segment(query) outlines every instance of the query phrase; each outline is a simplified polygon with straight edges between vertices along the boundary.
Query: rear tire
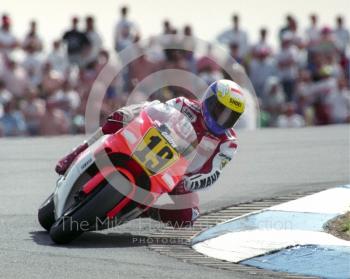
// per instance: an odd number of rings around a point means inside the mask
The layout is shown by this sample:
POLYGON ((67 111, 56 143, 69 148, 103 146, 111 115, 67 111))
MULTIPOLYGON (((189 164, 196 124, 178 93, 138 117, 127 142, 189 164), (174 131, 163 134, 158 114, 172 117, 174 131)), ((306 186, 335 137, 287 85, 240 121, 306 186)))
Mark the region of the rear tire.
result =
POLYGON ((51 194, 44 202, 40 207, 38 211, 38 220, 40 224, 45 230, 50 231, 50 229, 55 222, 54 205, 53 194, 51 194))

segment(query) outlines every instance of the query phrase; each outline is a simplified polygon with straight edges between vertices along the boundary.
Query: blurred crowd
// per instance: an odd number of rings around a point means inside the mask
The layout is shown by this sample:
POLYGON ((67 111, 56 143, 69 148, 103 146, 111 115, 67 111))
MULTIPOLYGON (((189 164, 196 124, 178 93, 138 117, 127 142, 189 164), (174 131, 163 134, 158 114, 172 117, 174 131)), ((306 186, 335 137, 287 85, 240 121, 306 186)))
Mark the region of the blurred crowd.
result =
MULTIPOLYGON (((18 38, 11 30, 13 23, 9 14, 2 14, 0 32, 0 136, 19 136, 54 135, 84 132, 85 111, 91 87, 101 71, 113 55, 119 59, 119 64, 127 63, 125 56, 119 54, 126 48, 141 41, 141 32, 137 23, 130 20, 128 7, 122 7, 113 34, 114 50, 107 50, 95 25, 95 19, 92 15, 82 19, 77 17, 72 18, 70 27, 53 42, 50 50, 45 50, 35 20, 29 23, 28 30, 24 38, 18 38)), ((286 23, 281 27, 278 37, 278 46, 275 50, 269 42, 269 30, 261 28, 258 42, 251 42, 246 31, 242 29, 239 16, 235 14, 232 18, 232 26, 217 36, 217 42, 225 46, 236 62, 230 60, 226 63, 239 63, 246 71, 254 87, 259 102, 261 127, 302 127, 308 125, 320 125, 350 122, 350 62, 350 36, 342 16, 337 16, 334 25, 320 26, 317 14, 310 15, 309 27, 305 30, 299 30, 297 19, 291 15, 286 16, 286 23)), ((200 56, 196 52, 196 41, 190 24, 179 29, 166 19, 163 23, 162 35, 175 35, 180 48, 188 50, 164 49, 169 42, 165 36, 149 40, 146 52, 143 45, 138 47, 143 53, 120 72, 106 89, 101 110, 101 119, 105 118, 109 113, 125 104, 130 93, 143 81, 139 91, 152 89, 152 79, 144 79, 162 69, 178 69, 190 71, 204 79, 208 84, 217 79, 230 77, 215 61, 215 57, 209 45, 206 53, 200 56)), ((167 86, 157 90, 151 97, 164 100, 181 95, 189 96, 192 92, 177 86, 167 86)))

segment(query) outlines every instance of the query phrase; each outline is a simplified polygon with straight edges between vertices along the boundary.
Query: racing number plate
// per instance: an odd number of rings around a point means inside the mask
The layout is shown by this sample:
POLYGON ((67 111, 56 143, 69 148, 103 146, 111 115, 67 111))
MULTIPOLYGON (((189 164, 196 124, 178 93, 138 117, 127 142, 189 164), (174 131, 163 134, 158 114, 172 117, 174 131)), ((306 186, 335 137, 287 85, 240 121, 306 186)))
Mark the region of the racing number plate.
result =
POLYGON ((150 128, 147 132, 143 138, 140 142, 136 147, 132 155, 133 158, 143 167, 147 174, 151 176, 155 174, 159 173, 163 171, 176 161, 179 157, 178 153, 170 144, 159 132, 156 128, 150 128))

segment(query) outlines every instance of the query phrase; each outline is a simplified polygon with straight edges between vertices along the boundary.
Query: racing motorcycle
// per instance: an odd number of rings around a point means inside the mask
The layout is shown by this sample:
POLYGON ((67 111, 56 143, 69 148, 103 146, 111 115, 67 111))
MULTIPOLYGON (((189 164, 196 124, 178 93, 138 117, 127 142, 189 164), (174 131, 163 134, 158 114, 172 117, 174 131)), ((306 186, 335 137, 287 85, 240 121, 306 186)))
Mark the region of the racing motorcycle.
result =
POLYGON ((69 243, 86 231, 102 230, 123 224, 140 216, 152 206, 160 195, 171 191, 180 182, 195 154, 195 150, 198 143, 196 134, 191 123, 182 113, 166 104, 159 103, 144 108, 138 116, 126 126, 114 134, 104 136, 93 144, 76 158, 64 175, 59 177, 54 191, 38 209, 38 220, 42 227, 48 231, 52 240, 59 244, 69 243))

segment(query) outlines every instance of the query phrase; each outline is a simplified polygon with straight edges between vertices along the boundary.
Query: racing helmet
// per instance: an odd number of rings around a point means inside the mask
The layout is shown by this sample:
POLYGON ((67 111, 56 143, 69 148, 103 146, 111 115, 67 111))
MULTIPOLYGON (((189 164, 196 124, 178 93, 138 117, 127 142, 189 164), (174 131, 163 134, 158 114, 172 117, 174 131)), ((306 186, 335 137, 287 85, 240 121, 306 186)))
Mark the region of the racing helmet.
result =
POLYGON ((201 105, 202 107, 202 114, 206 125, 209 131, 216 135, 221 135, 225 133, 226 129, 232 128, 239 118, 244 111, 245 107, 245 99, 243 95, 241 87, 236 83, 230 80, 219 80, 212 83, 208 88, 204 94, 201 105))

